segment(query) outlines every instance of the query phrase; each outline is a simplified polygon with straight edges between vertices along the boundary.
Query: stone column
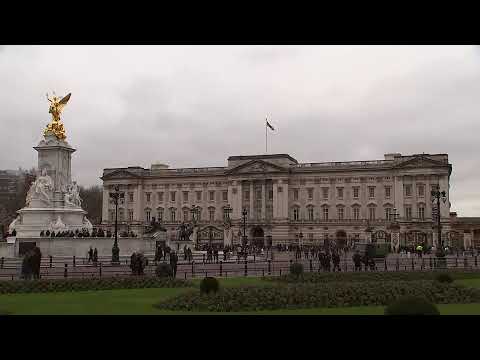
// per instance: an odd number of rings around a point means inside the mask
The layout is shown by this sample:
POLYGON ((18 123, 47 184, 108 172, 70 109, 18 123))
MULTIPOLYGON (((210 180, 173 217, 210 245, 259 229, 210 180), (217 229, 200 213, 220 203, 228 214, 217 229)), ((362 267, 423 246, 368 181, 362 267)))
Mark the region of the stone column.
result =
POLYGON ((266 192, 266 188, 265 181, 264 179, 262 186, 262 198, 261 206, 262 204, 261 213, 261 219, 266 219, 266 196, 267 198, 266 192))
POLYGON ((273 206, 273 215, 272 213, 273 218, 272 220, 277 218, 278 216, 278 197, 277 190, 278 190, 277 186, 277 182, 278 181, 274 180, 272 185, 273 195, 272 208, 273 206))
POLYGON ((254 218, 254 185, 252 180, 250 183, 250 194, 249 211, 249 217, 252 221, 254 218))

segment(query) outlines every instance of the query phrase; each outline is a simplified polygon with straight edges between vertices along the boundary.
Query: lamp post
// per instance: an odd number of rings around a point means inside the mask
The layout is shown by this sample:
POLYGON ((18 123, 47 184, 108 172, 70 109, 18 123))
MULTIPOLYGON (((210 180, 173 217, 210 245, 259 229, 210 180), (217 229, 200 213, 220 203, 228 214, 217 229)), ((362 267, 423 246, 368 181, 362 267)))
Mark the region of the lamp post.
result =
POLYGON ((445 255, 443 247, 443 243, 441 235, 440 208, 440 199, 445 203, 447 199, 446 192, 444 191, 440 191, 440 189, 438 185, 437 188, 431 191, 432 201, 434 204, 436 201, 437 217, 437 224, 438 238, 437 242, 438 248, 436 254, 437 257, 445 257, 445 255))
POLYGON ((243 233, 242 244, 242 248, 244 248, 247 242, 246 229, 246 221, 248 212, 247 211, 245 207, 242 212, 243 220, 243 233))
POLYGON ((224 216, 225 222, 231 223, 230 222, 230 214, 233 210, 228 203, 224 208, 224 216))
POLYGON ((119 258, 118 235, 118 204, 120 200, 122 204, 124 200, 124 192, 120 192, 120 190, 119 185, 115 185, 114 190, 116 191, 109 194, 110 198, 112 199, 115 204, 115 239, 114 244, 112 248, 112 261, 111 259, 112 264, 118 264, 119 262, 119 258))

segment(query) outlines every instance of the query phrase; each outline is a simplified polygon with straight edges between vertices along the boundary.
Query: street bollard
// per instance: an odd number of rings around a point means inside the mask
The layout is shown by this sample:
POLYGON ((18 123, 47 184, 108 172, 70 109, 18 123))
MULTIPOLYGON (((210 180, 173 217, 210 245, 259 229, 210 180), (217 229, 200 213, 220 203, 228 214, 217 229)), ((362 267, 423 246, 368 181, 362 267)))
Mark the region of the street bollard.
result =
POLYGON ((76 267, 76 258, 74 254, 73 259, 73 267, 76 267))
POLYGON ((314 271, 313 270, 313 265, 312 260, 311 258, 309 262, 310 272, 314 271))
POLYGON ((223 265, 222 267, 223 263, 224 262, 220 261, 220 278, 222 276, 223 270, 223 265))
POLYGON ((271 275, 271 260, 268 260, 268 275, 271 275))
POLYGON ((100 264, 99 269, 99 277, 102 277, 102 264, 100 261, 100 263, 99 266, 100 264))
POLYGON ((52 268, 52 257, 50 254, 49 261, 49 267, 52 268))
POLYGON ((248 272, 247 264, 247 260, 245 260, 244 269, 244 276, 247 276, 248 272))
POLYGON ((64 266, 64 277, 67 278, 68 274, 68 269, 67 271, 68 266, 69 265, 65 263, 64 266))

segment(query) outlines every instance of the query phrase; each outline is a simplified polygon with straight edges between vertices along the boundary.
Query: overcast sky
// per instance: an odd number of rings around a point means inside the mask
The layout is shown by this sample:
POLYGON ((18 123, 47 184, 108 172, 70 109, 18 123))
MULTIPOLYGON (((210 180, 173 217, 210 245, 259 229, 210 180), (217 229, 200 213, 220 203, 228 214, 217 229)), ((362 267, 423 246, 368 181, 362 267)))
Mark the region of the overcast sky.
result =
POLYGON ((233 155, 261 154, 265 152, 265 115, 276 129, 269 133, 269 153, 288 153, 300 162, 344 161, 383 159, 384 153, 448 153, 453 169, 451 180, 451 210, 462 216, 480 216, 480 48, 473 46, 0 46, 0 98, 1 114, 0 169, 30 168, 37 165, 37 153, 32 149, 40 140, 42 131, 50 119, 45 92, 55 90, 58 95, 73 94, 62 116, 69 143, 78 150, 73 156, 72 175, 82 185, 100 184, 103 168, 130 166, 150 167, 151 163, 160 162, 175 167, 225 166, 227 157, 233 155))

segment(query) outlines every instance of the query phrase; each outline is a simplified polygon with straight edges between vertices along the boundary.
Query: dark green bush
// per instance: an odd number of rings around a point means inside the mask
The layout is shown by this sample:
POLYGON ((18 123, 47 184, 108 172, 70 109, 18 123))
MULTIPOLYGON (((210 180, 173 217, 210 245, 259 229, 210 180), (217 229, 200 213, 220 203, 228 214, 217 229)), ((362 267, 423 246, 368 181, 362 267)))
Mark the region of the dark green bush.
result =
POLYGON ((203 294, 217 293, 219 289, 219 283, 217 279, 213 277, 206 277, 201 281, 200 286, 200 293, 203 294))
POLYGON ((161 262, 163 263, 159 263, 156 268, 155 271, 156 276, 160 278, 173 277, 173 270, 170 264, 169 264, 165 262, 161 262))
POLYGON ((0 294, 15 293, 61 292, 82 291, 117 289, 144 288, 166 288, 189 287, 195 286, 189 281, 170 278, 148 277, 113 277, 111 278, 96 278, 74 279, 55 279, 47 280, 43 279, 32 281, 21 281, 17 280, 11 281, 0 281, 0 294))
POLYGON ((297 278, 302 275, 304 271, 303 264, 299 263, 292 263, 290 266, 290 275, 291 275, 297 278))
POLYGON ((452 283, 453 281, 453 279, 451 275, 447 273, 440 273, 436 275, 435 280, 436 280, 443 283, 452 283))
POLYGON ((385 311, 385 315, 441 315, 436 305, 425 299, 420 297, 411 297, 403 297, 393 302, 386 307, 385 311))
POLYGON ((239 287, 225 288, 209 296, 204 296, 195 292, 188 292, 166 300, 156 305, 158 308, 171 310, 190 311, 219 311, 223 312, 305 308, 329 307, 368 306, 385 306, 404 296, 411 296, 424 298, 433 303, 465 303, 480 302, 480 290, 451 284, 440 283, 435 281, 388 281, 384 282, 372 281, 368 282, 329 282, 312 284, 308 283, 282 284, 278 285, 274 284, 260 287, 239 287))

